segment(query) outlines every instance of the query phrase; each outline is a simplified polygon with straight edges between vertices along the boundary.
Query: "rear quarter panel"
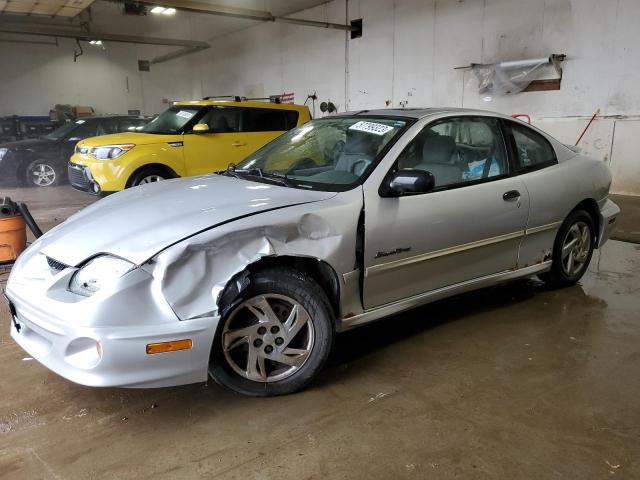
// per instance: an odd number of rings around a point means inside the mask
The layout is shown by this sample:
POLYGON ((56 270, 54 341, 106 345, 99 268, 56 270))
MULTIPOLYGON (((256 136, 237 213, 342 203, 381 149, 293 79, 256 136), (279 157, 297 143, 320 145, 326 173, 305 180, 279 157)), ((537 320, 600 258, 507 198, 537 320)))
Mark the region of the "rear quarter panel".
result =
POLYGON ((562 160, 556 165, 521 175, 530 196, 530 209, 527 224, 527 233, 522 242, 519 256, 518 267, 525 267, 550 259, 557 231, 568 214, 582 201, 592 199, 599 203, 607 197, 611 180, 611 176, 607 167, 603 162, 583 155, 575 154, 570 157, 562 160))

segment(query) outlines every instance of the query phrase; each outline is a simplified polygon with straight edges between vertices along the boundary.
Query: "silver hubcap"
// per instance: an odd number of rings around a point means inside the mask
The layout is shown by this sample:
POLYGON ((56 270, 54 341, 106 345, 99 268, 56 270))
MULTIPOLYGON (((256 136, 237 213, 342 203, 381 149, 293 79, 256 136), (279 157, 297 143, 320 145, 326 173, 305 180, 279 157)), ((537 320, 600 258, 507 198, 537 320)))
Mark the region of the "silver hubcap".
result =
POLYGON ((139 184, 144 184, 158 182, 164 180, 164 178, 159 175, 149 175, 145 177, 144 177, 140 180, 139 184))
POLYGON ((579 221, 572 225, 565 237, 562 249, 562 266, 565 273, 570 276, 575 276, 581 269, 587 260, 591 247, 591 233, 589 228, 586 223, 579 221))
POLYGON ((39 163, 33 165, 30 170, 31 178, 32 182, 36 185, 41 186, 50 186, 55 182, 56 176, 55 170, 48 164, 39 163))
POLYGON ((222 345, 225 359, 234 371, 243 377, 256 382, 271 382, 284 379, 295 373, 305 364, 311 353, 314 342, 314 326, 308 313, 300 303, 287 296, 275 294, 268 294, 254 297, 243 302, 232 312, 225 324, 222 335, 222 345))

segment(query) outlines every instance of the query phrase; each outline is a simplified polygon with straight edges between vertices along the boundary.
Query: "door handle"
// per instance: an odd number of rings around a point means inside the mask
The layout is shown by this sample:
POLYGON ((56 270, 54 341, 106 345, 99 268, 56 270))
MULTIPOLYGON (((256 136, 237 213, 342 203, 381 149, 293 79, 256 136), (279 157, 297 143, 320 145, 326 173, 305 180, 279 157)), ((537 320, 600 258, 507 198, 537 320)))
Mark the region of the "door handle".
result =
POLYGON ((245 142, 235 141, 237 142, 233 142, 231 145, 235 147, 245 146, 248 144, 245 142))
POLYGON ((515 190, 511 190, 504 193, 502 197, 504 201, 508 201, 517 199, 521 196, 519 191, 515 190))

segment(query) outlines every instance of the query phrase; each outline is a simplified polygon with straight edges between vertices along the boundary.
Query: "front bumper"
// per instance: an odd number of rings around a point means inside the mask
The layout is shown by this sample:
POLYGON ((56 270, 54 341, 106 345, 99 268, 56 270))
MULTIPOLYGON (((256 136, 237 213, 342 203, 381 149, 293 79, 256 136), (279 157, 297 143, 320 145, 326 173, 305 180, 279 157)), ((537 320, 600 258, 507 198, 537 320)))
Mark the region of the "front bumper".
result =
POLYGON ((153 290, 151 276, 138 270, 125 283, 124 288, 102 295, 100 291, 92 297, 72 300, 70 292, 61 293, 59 286, 68 284, 68 279, 75 269, 67 268, 44 282, 33 283, 10 280, 5 293, 12 311, 11 336, 27 353, 46 367, 68 380, 87 386, 143 388, 172 386, 206 381, 211 348, 218 318, 214 317, 180 321, 167 305, 157 304, 163 302, 153 290), (146 354, 146 344, 171 341, 191 338, 192 349, 156 354, 146 354))
POLYGON ((88 167, 69 162, 67 171, 70 184, 73 188, 96 195, 101 195, 101 189, 98 183, 93 178, 90 170, 88 167))

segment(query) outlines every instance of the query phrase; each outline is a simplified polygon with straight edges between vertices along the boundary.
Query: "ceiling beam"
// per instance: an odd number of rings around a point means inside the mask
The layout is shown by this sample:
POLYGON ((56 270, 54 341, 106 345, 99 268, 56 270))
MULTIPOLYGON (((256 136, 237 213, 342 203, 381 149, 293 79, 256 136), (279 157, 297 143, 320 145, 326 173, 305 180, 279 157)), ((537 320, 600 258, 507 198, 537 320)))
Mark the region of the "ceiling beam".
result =
POLYGON ((82 41, 99 40, 111 42, 186 47, 201 49, 205 49, 211 47, 208 43, 200 41, 177 39, 117 34, 95 31, 89 31, 79 28, 56 25, 32 24, 25 23, 18 25, 12 22, 5 22, 0 19, 0 32, 8 33, 12 33, 76 39, 82 41))
POLYGON ((271 12, 259 10, 255 10, 211 4, 196 0, 168 0, 148 1, 144 0, 140 2, 149 5, 160 5, 164 7, 171 7, 181 10, 193 12, 249 20, 268 22, 277 22, 288 23, 306 26, 336 29, 346 31, 356 30, 357 28, 350 25, 341 24, 310 20, 279 16, 274 16, 271 12))

